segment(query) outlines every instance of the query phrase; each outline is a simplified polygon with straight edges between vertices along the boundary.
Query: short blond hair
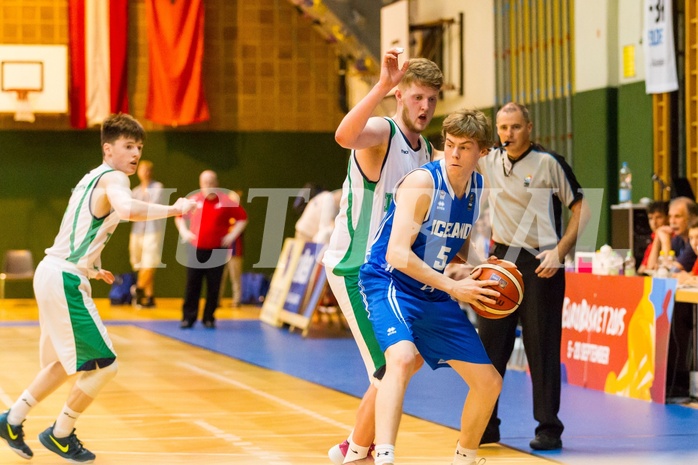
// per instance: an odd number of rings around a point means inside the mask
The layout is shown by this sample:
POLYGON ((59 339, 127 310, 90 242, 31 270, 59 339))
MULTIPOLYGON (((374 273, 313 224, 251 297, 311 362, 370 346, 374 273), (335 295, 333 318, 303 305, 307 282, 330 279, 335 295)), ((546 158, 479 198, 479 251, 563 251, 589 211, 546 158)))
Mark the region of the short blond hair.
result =
POLYGON ((425 58, 413 58, 408 61, 408 68, 399 85, 400 89, 415 84, 429 87, 439 91, 443 85, 443 74, 436 63, 425 58))
POLYGON ((454 112, 448 115, 443 122, 442 127, 442 136, 445 141, 447 134, 459 137, 468 137, 476 141, 481 149, 488 149, 492 147, 494 143, 494 133, 490 119, 482 112, 478 110, 463 109, 454 112))

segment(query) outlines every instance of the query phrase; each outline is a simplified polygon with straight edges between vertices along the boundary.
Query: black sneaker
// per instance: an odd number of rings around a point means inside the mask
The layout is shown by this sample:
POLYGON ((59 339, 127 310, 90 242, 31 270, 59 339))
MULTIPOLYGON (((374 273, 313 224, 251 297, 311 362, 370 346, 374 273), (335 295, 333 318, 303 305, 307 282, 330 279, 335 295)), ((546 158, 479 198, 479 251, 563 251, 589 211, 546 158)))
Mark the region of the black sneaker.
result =
POLYGON ((141 305, 145 298, 144 289, 139 288, 134 284, 131 288, 131 302, 135 308, 141 308, 141 305))
POLYGON ((214 321, 208 320, 210 321, 204 321, 203 324, 205 328, 210 329, 215 329, 216 327, 216 326, 214 321))
POLYGON ((560 437, 554 436, 544 433, 538 433, 535 437, 530 443, 531 449, 536 450, 556 450, 562 448, 562 442, 560 437))
POLYGON ((155 301, 153 297, 152 296, 148 296, 143 298, 140 304, 139 303, 140 308, 147 309, 155 308, 155 301))
POLYGON ((0 437, 6 440, 10 448, 18 455, 26 459, 30 459, 33 457, 33 453, 24 440, 23 424, 15 426, 8 423, 7 418, 10 410, 8 410, 0 414, 0 437))
POLYGON ((52 434, 55 424, 39 434, 39 440, 46 448, 72 463, 92 463, 95 459, 96 455, 84 448, 82 444, 75 434, 75 428, 68 437, 62 438, 57 438, 52 434))

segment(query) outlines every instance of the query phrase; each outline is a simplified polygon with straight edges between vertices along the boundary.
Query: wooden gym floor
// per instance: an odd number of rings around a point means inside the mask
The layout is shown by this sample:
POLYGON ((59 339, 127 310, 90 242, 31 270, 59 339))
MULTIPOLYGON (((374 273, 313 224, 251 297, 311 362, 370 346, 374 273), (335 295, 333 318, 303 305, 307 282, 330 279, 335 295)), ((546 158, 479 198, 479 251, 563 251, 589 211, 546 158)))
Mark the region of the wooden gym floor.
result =
MULTIPOLYGON (((157 310, 136 310, 129 307, 111 307, 106 299, 97 301, 119 356, 120 372, 77 423, 77 435, 97 456, 97 464, 232 464, 303 465, 328 464, 326 449, 349 433, 365 381, 357 351, 348 349, 354 343, 335 327, 308 339, 258 322, 258 307, 232 309, 224 304, 217 314, 220 326, 214 331, 201 328, 178 330, 181 299, 159 299, 157 310), (330 365, 339 366, 340 372, 357 374, 345 387, 330 365), (294 362, 290 354, 306 356, 294 362)), ((512 430, 503 429, 503 445, 491 445, 479 449, 489 465, 505 464, 522 465, 607 463, 620 464, 697 463, 698 411, 683 406, 658 406, 582 390, 576 395, 581 403, 591 402, 601 405, 578 405, 581 420, 570 419, 577 414, 564 411, 567 428, 563 452, 534 455, 524 445, 532 436, 530 403, 522 410, 524 434, 515 433, 516 422, 505 418, 512 430), (608 409, 608 401, 626 404, 607 416, 628 415, 627 423, 635 423, 630 411, 646 412, 657 423, 667 423, 653 433, 631 432, 630 447, 623 431, 608 431, 617 424, 602 418, 590 418, 587 413, 608 409), (574 437, 575 421, 590 422, 589 430, 599 432, 598 436, 574 437), (664 436, 678 436, 678 442, 665 441, 664 436), (623 451, 622 455, 613 453, 613 443, 623 451)), ((11 404, 39 370, 37 308, 32 300, 0 300, 0 410, 11 404)), ((421 412, 412 395, 409 390, 405 405, 418 414, 404 416, 397 444, 398 463, 406 465, 449 465, 456 436, 451 413, 459 413, 461 404, 449 408, 455 412, 421 412)), ((42 447, 36 435, 51 424, 66 399, 66 385, 35 408, 25 424, 28 444, 35 452, 32 464, 64 463, 42 447)), ((432 385, 415 378, 418 390, 435 390, 441 379, 431 374, 452 370, 422 370, 419 374, 432 385)), ((11 452, 6 444, 0 444, 0 464, 30 463, 11 452)), ((504 383, 526 383, 525 374, 508 376, 504 383)), ((570 390, 564 389, 563 410, 569 409, 570 390)), ((515 385, 509 389, 529 397, 531 391, 515 385)))

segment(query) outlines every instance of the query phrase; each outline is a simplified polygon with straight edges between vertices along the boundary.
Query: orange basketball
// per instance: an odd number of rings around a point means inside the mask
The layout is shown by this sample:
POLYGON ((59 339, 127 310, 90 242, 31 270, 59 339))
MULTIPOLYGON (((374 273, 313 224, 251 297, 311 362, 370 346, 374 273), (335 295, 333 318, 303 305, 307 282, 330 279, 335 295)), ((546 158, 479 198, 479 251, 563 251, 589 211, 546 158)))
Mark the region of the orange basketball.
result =
POLYGON ((480 309, 473 304, 472 309, 482 317, 490 319, 498 319, 503 318, 514 312, 522 302, 524 291, 524 285, 522 275, 514 263, 504 260, 500 260, 499 264, 484 263, 475 267, 473 271, 479 269, 483 270, 477 280, 496 280, 499 284, 493 288, 501 293, 495 304, 491 305, 480 304, 480 309))

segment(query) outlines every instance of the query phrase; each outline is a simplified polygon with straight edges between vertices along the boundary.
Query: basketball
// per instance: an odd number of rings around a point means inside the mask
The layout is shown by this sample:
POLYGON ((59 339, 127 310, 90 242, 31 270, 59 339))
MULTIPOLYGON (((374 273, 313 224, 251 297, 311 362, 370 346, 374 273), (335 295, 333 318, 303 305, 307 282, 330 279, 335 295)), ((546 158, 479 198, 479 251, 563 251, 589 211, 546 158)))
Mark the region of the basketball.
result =
POLYGON ((474 305, 472 307, 477 314, 485 318, 492 319, 498 319, 503 318, 514 312, 522 302, 524 291, 524 285, 522 275, 514 263, 503 260, 496 264, 486 263, 476 266, 473 270, 481 269, 482 271, 477 280, 493 280, 498 281, 498 285, 493 288, 501 293, 495 305, 486 305, 481 303, 479 308, 474 305))

